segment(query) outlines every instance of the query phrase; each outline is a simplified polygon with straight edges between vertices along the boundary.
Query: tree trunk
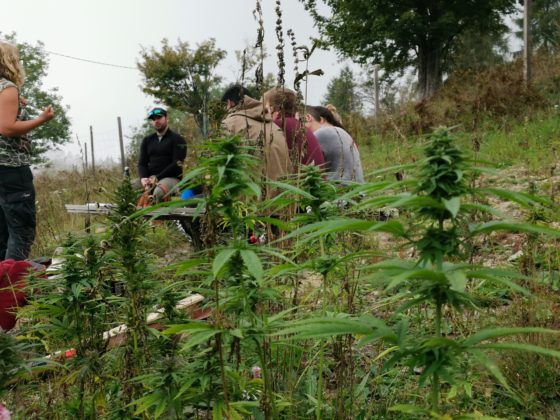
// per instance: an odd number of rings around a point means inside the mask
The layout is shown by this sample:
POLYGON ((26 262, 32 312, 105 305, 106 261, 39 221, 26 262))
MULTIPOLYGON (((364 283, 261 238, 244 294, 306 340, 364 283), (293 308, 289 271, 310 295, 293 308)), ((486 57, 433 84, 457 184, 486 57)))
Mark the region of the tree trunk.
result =
POLYGON ((523 56, 524 68, 523 73, 525 85, 527 88, 530 86, 532 77, 532 12, 532 0, 524 0, 524 12, 523 35, 524 47, 523 52, 523 56))
POLYGON ((421 100, 431 96, 438 90, 442 82, 441 59, 442 61, 441 46, 429 41, 419 46, 418 55, 418 90, 421 100))

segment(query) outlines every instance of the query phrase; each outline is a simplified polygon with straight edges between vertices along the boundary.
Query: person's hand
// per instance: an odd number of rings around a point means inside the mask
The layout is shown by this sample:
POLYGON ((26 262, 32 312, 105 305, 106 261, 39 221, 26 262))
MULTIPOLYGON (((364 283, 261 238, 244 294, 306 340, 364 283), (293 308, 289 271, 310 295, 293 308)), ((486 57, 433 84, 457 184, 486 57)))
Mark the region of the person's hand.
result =
POLYGON ((27 99, 21 96, 20 95, 19 101, 20 99, 20 104, 22 107, 26 107, 28 104, 28 103, 27 99))
POLYGON ((151 185, 150 180, 150 178, 141 178, 141 184, 144 189, 146 189, 151 185))
POLYGON ((54 119, 54 110, 52 105, 50 105, 46 108, 45 108, 39 116, 39 120, 40 119, 45 122, 51 120, 53 117, 54 119))

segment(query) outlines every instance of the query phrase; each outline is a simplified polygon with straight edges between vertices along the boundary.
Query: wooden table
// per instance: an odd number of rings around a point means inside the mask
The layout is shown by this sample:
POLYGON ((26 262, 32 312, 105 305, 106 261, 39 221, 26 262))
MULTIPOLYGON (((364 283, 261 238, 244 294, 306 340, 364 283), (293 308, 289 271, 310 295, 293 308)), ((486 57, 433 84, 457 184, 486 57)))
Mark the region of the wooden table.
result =
MULTIPOLYGON (((181 228, 192 243, 196 251, 203 249, 203 243, 201 237, 201 224, 199 219, 194 217, 196 213, 196 208, 192 207, 160 207, 143 215, 147 217, 165 220, 177 220, 181 228)), ((115 211, 117 205, 110 203, 103 203, 93 202, 81 205, 79 204, 65 204, 66 211, 71 214, 100 215, 107 215, 115 211)), ((204 209, 199 215, 204 213, 204 209)))

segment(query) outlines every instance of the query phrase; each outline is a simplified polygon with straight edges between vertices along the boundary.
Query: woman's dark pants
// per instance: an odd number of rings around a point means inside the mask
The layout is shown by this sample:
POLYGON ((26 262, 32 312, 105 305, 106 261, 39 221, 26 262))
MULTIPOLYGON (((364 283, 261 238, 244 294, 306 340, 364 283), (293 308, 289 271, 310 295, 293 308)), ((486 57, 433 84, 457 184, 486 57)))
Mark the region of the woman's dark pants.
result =
POLYGON ((28 166, 14 168, 10 167, 0 166, 0 260, 8 259, 23 260, 28 257, 35 237, 36 220, 35 201, 35 192, 32 172, 28 166))

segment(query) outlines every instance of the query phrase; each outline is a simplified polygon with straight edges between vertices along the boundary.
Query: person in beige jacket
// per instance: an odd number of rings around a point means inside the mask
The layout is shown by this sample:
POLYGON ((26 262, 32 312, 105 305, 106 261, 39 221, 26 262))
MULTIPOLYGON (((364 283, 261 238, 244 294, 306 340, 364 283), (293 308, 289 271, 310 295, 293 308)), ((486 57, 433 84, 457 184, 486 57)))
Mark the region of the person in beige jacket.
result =
MULTIPOLYGON (((263 171, 267 179, 278 180, 289 175, 291 167, 287 143, 283 132, 272 121, 270 115, 266 113, 262 103, 250 97, 247 90, 238 84, 226 89, 221 101, 226 105, 228 112, 222 123, 223 130, 232 135, 240 135, 247 139, 249 145, 258 147, 261 143, 264 150, 264 166, 263 171)), ((274 195, 272 188, 267 190, 268 199, 274 195)))

